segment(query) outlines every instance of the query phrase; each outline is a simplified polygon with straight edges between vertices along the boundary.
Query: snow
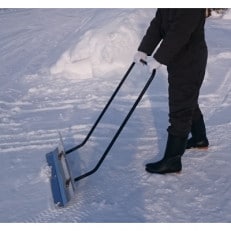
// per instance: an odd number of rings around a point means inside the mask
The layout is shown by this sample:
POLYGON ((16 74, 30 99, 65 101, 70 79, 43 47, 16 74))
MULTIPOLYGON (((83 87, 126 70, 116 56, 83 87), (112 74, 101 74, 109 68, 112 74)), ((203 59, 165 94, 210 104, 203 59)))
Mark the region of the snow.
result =
MULTIPOLYGON (((206 35, 209 51, 208 63, 204 85, 201 90, 200 102, 204 115, 211 147, 206 151, 187 150, 183 158, 183 170, 180 174, 160 175, 152 175, 145 172, 144 164, 161 158, 167 137, 168 115, 166 68, 162 67, 136 110, 100 168, 96 173, 76 183, 77 190, 73 200, 64 208, 58 208, 53 204, 49 182, 49 169, 46 163, 45 154, 55 149, 59 141, 58 131, 63 135, 65 149, 69 149, 82 141, 133 60, 133 56, 142 37, 155 13, 155 9, 104 8, 88 9, 79 9, 0 9, 0 89, 0 173, 1 177, 0 204, 0 222, 14 223, 19 222, 36 223, 77 222, 81 223, 98 222, 157 223, 170 222, 225 223, 231 221, 231 173, 230 169, 231 111, 231 58, 230 41, 231 31, 230 10, 225 16, 208 18, 206 25, 206 35)), ((147 69, 137 64, 131 72, 130 77, 89 141, 82 149, 70 155, 69 159, 74 174, 78 175, 94 167, 126 114, 150 75, 147 69)))
POLYGON ((227 10, 226 14, 223 15, 223 19, 231 19, 231 9, 227 9, 227 10))

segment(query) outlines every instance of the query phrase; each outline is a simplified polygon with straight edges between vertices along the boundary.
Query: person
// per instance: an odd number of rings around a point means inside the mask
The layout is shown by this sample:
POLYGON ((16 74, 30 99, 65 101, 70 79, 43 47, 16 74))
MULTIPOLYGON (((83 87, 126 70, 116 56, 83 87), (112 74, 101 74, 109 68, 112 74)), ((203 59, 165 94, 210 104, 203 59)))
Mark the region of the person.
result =
POLYGON ((181 158, 186 149, 195 148, 208 148, 209 144, 206 134, 206 130, 203 116, 198 103, 199 94, 202 83, 204 79, 207 61, 208 52, 204 32, 204 28, 206 16, 206 9, 193 8, 181 9, 168 9, 157 9, 155 17, 151 22, 142 40, 134 57, 134 62, 139 63, 141 60, 146 61, 151 73, 154 69, 158 70, 162 65, 167 65, 168 77, 168 92, 169 114, 168 138, 163 158, 159 161, 146 164, 146 171, 150 173, 157 173, 162 174, 182 171, 182 165, 181 158), (191 132, 191 139, 187 138, 191 132))

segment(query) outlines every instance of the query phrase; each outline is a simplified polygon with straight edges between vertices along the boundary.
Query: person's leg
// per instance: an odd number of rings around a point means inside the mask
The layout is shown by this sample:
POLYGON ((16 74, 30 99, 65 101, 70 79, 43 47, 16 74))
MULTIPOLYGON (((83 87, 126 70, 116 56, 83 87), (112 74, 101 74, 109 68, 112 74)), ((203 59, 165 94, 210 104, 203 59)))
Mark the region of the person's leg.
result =
POLYGON ((194 55, 191 59, 191 61, 183 62, 187 60, 183 59, 176 64, 172 64, 172 66, 168 68, 169 78, 168 76, 169 86, 169 121, 170 125, 167 130, 168 132, 168 138, 165 151, 164 156, 161 160, 155 163, 150 163, 146 165, 146 171, 153 173, 162 173, 178 172, 182 170, 181 158, 185 151, 187 143, 187 138, 192 129, 192 125, 194 120, 196 120, 197 113, 202 113, 197 110, 198 106, 198 100, 199 96, 200 88, 204 79, 207 60, 207 47, 203 46, 198 51, 194 50, 194 55))
POLYGON ((146 165, 146 171, 152 173, 156 173, 163 174, 167 173, 178 172, 182 170, 181 158, 185 151, 187 142, 188 136, 191 130, 192 121, 194 109, 197 104, 198 97, 199 93, 199 88, 195 81, 195 78, 192 74, 192 72, 185 71, 181 71, 170 73, 168 78, 169 82, 169 119, 170 125, 167 130, 168 130, 168 138, 165 151, 164 156, 160 161, 154 163, 150 163, 146 165))
POLYGON ((194 110, 193 114, 191 130, 191 137, 187 142, 187 144, 186 149, 197 148, 201 149, 208 148, 209 144, 209 142, 207 138, 206 131, 205 123, 203 117, 203 116, 199 107, 199 105, 197 105, 197 106, 194 110))
POLYGON ((187 79, 188 78, 187 74, 183 75, 184 74, 178 74, 178 76, 174 75, 169 75, 169 122, 170 124, 167 130, 171 134, 175 136, 182 137, 187 137, 191 130, 192 120, 195 102, 197 101, 198 92, 197 87, 192 85, 187 79))
POLYGON ((194 101, 192 99, 197 99, 196 94, 197 96, 196 89, 192 88, 189 80, 187 83, 186 78, 188 76, 183 73, 177 73, 177 75, 173 75, 169 74, 169 119, 170 125, 168 128, 168 137, 165 151, 164 156, 160 161, 154 163, 150 163, 146 165, 146 171, 152 173, 156 173, 163 174, 167 173, 178 172, 182 170, 181 157, 185 151, 186 146, 189 133, 191 129, 191 125, 193 110, 193 105, 194 101))

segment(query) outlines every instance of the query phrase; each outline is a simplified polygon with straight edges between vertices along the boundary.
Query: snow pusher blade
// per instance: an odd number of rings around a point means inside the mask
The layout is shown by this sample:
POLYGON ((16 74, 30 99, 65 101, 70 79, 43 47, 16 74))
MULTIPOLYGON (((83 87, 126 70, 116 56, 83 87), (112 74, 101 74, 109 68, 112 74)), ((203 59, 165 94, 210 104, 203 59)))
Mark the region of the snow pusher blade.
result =
POLYGON ((50 181, 53 198, 55 204, 61 207, 65 206, 72 197, 74 193, 75 189, 73 179, 72 179, 70 171, 66 157, 66 154, 63 147, 62 140, 60 144, 55 150, 51 152, 46 154, 46 159, 48 164, 51 168, 51 174, 50 181))

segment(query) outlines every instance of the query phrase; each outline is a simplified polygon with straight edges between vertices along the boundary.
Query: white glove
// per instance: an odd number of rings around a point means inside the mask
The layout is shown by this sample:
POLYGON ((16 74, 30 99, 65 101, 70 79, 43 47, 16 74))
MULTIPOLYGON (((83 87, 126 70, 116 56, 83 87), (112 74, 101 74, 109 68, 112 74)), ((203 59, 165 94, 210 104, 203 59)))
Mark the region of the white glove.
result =
POLYGON ((138 50, 134 57, 134 62, 136 63, 140 63, 140 60, 146 61, 147 59, 147 54, 143 52, 139 51, 138 50))
POLYGON ((151 57, 147 62, 148 67, 150 72, 152 73, 155 68, 156 70, 161 67, 162 64, 158 62, 155 58, 151 57))

